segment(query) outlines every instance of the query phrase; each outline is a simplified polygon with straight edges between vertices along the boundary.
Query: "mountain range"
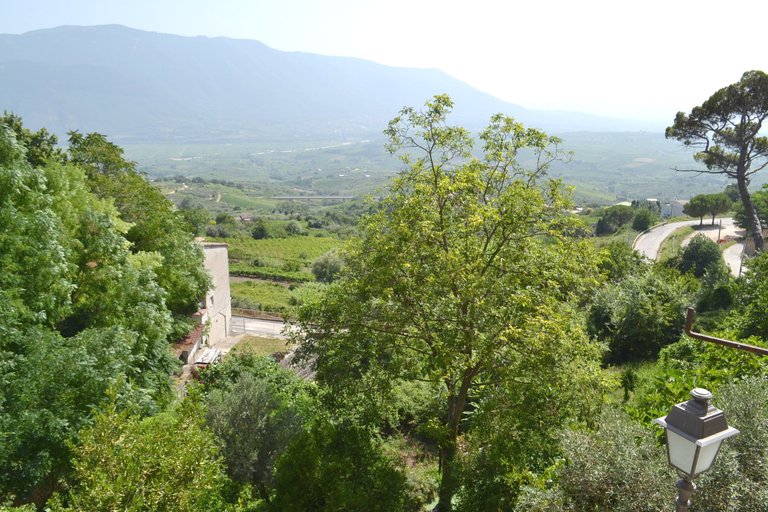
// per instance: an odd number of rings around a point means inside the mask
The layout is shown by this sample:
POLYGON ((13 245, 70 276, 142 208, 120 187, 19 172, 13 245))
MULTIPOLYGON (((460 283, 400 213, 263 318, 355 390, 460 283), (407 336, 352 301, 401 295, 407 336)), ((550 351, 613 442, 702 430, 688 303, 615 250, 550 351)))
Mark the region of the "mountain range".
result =
POLYGON ((379 133, 403 106, 419 106, 436 94, 449 93, 456 105, 453 120, 471 129, 483 127, 492 113, 504 112, 527 124, 555 133, 574 131, 661 131, 645 122, 607 118, 572 112, 533 110, 499 100, 437 70, 391 67, 360 59, 280 51, 253 40, 181 36, 142 31, 116 25, 95 26, 65 26, 17 35, 0 35, 0 109, 20 114, 29 128, 45 127, 61 136, 69 130, 98 131, 119 142, 179 142, 268 141, 313 138, 322 133, 346 138, 379 133))

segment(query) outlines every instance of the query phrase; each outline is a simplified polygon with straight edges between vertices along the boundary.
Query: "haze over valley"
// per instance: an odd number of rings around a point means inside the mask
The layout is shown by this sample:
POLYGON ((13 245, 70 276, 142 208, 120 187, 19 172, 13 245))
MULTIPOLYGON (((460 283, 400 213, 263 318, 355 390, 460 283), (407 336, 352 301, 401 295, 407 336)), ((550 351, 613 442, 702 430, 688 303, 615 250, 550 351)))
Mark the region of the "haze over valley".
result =
POLYGON ((210 176, 260 185, 266 194, 298 190, 302 193, 363 194, 379 188, 398 170, 398 162, 385 153, 382 131, 403 106, 417 107, 436 94, 448 93, 456 104, 452 122, 476 130, 484 126, 493 113, 503 112, 526 124, 562 136, 565 147, 575 153, 571 163, 554 165, 551 173, 576 186, 576 199, 602 204, 640 197, 679 198, 723 188, 722 180, 675 176, 669 169, 689 163, 691 153, 664 138, 659 123, 596 116, 577 112, 530 109, 496 99, 436 69, 397 68, 359 59, 274 50, 257 41, 224 38, 186 37, 137 30, 117 25, 92 26, 66 26, 0 37, 0 95, 3 109, 20 115, 31 129, 45 127, 65 141, 68 130, 102 133, 125 147, 127 155, 151 176, 210 176))

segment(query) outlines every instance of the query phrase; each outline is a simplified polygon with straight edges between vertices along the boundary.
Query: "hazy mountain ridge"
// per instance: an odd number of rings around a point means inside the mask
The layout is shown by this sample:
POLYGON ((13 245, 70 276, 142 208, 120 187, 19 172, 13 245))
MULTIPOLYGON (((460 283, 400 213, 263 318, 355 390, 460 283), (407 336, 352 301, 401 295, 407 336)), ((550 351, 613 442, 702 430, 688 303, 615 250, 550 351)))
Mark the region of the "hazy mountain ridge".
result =
POLYGON ((602 131, 652 129, 647 123, 603 118, 579 113, 531 110, 499 100, 437 70, 390 67, 359 59, 274 50, 257 41, 224 38, 188 37, 141 31, 117 25, 87 27, 67 26, 15 35, 0 35, 0 109, 17 112, 31 128, 46 126, 60 135, 71 129, 102 132, 119 141, 185 140, 265 140, 315 134, 324 131, 348 137, 380 132, 403 105, 417 106, 436 93, 449 93, 456 103, 454 122, 476 129, 484 125, 492 113, 505 112, 529 125, 555 132, 578 130, 602 131))

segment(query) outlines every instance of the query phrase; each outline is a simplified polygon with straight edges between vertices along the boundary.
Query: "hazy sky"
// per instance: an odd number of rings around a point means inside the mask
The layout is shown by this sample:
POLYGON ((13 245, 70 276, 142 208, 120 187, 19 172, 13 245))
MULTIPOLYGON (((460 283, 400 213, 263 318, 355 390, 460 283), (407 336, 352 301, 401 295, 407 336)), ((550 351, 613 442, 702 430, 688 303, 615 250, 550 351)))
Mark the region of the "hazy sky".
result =
POLYGON ((184 35, 198 35, 256 39, 276 49, 358 57, 394 66, 437 68, 503 100, 533 108, 577 110, 596 114, 670 122, 678 110, 688 111, 719 88, 738 80, 745 70, 756 69, 768 70, 768 40, 764 28, 768 7, 766 0, 611 0, 471 0, 95 0, 0 0, 0 33, 17 33, 63 25, 87 25, 117 23, 140 29, 184 35))

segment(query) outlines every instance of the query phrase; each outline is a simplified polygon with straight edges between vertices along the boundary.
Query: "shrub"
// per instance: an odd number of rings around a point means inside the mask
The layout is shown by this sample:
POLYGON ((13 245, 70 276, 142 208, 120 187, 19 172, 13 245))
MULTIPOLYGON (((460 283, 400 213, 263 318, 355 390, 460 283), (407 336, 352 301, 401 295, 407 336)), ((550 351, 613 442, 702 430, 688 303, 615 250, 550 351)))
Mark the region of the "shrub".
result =
POLYGON ((300 222, 296 220, 289 220, 285 225, 285 230, 288 235, 294 236, 305 235, 306 231, 300 222))
POLYGON ((407 500, 406 478, 382 452, 380 447, 367 430, 348 425, 334 424, 322 420, 316 422, 310 430, 289 446, 283 457, 279 460, 275 480, 276 495, 273 501, 274 510, 289 512, 351 511, 390 512, 413 510, 407 500))
POLYGON ((336 278, 343 268, 343 261, 336 251, 329 251, 312 262, 311 270, 317 281, 328 283, 332 282, 336 278))
POLYGON ((701 278, 712 267, 720 267, 724 266, 721 254, 718 245, 706 236, 702 234, 696 234, 682 252, 679 267, 681 272, 685 273, 691 271, 697 278, 701 278))
POLYGON ((615 512, 637 512, 667 510, 673 499, 675 478, 667 463, 664 449, 657 444, 652 433, 635 423, 619 409, 608 409, 602 414, 599 431, 568 430, 562 436, 561 442, 567 462, 559 471, 559 488, 554 492, 528 493, 524 501, 529 510, 610 511, 615 512))
POLYGON ((255 219, 252 225, 251 234, 252 238, 257 240, 264 239, 269 237, 269 233, 266 224, 263 219, 255 219))
POLYGON ((662 276, 650 270, 646 270, 637 274, 631 275, 616 283, 608 284, 597 293, 588 313, 588 332, 600 340, 608 343, 609 351, 606 355, 607 362, 617 363, 655 358, 661 348, 678 340, 683 329, 685 309, 690 302, 691 294, 684 279, 670 272, 662 276))
POLYGON ((648 208, 639 208, 635 214, 632 225, 632 229, 638 231, 644 231, 648 229, 656 222, 658 218, 655 212, 648 208))

